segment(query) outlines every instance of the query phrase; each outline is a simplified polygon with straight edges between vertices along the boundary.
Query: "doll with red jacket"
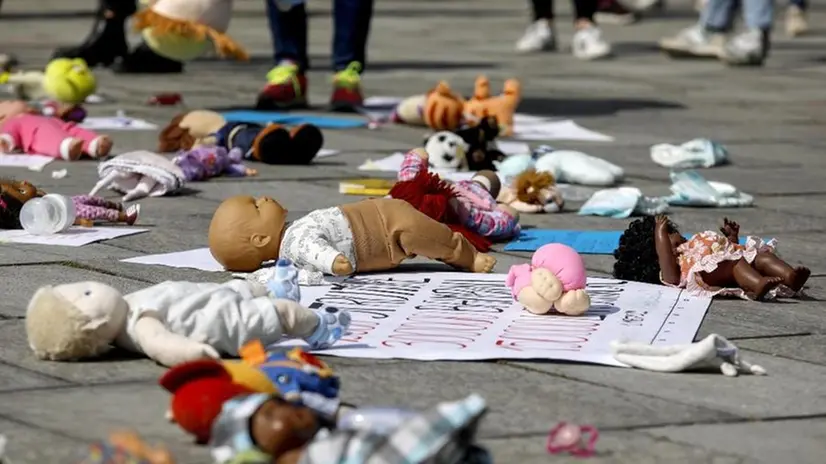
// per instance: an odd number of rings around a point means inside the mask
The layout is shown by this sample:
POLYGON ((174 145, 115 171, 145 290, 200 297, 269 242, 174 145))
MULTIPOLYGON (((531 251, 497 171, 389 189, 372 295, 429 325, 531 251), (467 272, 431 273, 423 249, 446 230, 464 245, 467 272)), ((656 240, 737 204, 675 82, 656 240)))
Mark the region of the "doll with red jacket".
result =
POLYGON ((697 296, 736 296, 746 299, 761 300, 782 296, 793 296, 802 290, 811 273, 809 269, 801 266, 793 267, 778 257, 775 251, 775 239, 765 242, 758 237, 748 236, 745 244, 740 245, 738 224, 725 218, 719 231, 707 231, 696 234, 686 239, 665 215, 634 220, 620 237, 619 246, 614 252, 615 262, 613 274, 615 278, 651 283, 657 283, 682 288, 697 296))

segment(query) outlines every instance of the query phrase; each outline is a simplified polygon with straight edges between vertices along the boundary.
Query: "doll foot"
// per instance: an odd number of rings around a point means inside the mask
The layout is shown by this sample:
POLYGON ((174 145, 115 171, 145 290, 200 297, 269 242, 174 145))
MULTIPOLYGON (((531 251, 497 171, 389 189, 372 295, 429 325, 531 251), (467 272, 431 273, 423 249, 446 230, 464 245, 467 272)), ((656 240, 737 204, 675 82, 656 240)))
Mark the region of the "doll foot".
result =
POLYGON ((262 129, 260 133, 255 138, 253 145, 253 159, 268 164, 290 164, 285 162, 292 155, 292 143, 290 134, 283 126, 276 124, 270 124, 262 129))
POLYGON ((323 134, 315 125, 305 124, 291 129, 292 147, 292 153, 290 156, 290 164, 310 164, 322 147, 324 142, 323 134))
POLYGON ((319 319, 318 325, 314 332, 305 341, 309 344, 311 349, 316 350, 324 349, 328 348, 343 337, 346 333, 351 321, 350 312, 332 307, 327 307, 322 310, 316 312, 319 319))
POLYGON ((82 156, 83 152, 83 141, 80 139, 72 138, 68 138, 63 140, 60 146, 60 155, 62 159, 69 161, 76 161, 82 156))
POLYGON ((9 141, 2 137, 0 137, 0 153, 7 154, 11 153, 13 152, 13 148, 12 144, 8 142, 9 141))
POLYGON ((109 137, 105 136, 100 136, 94 140, 90 145, 90 151, 89 155, 94 158, 104 158, 109 155, 113 146, 113 142, 109 137))
POLYGON ((140 204, 129 206, 124 213, 126 217, 125 223, 128 225, 134 225, 138 218, 140 213, 140 204))
POLYGON ((804 286, 811 274, 810 268, 800 266, 795 268, 790 283, 789 288, 795 292, 799 292, 804 286))
POLYGON ((751 292, 747 295, 757 301, 763 301, 767 294, 778 286, 783 283, 783 279, 776 277, 763 277, 760 282, 756 287, 754 292, 751 292))
POLYGON ((487 254, 481 253, 477 253, 474 259, 474 261, 471 271, 477 273, 490 273, 493 269, 496 263, 496 259, 492 256, 487 254))
POLYGON ((564 293, 560 299, 555 302, 554 306, 558 312, 572 316, 578 316, 584 313, 589 309, 591 302, 589 295, 584 290, 581 289, 577 290, 572 290, 564 293))
POLYGON ((556 301, 562 297, 564 290, 562 282, 551 272, 546 269, 538 268, 531 271, 531 285, 538 295, 547 301, 552 302, 556 301))

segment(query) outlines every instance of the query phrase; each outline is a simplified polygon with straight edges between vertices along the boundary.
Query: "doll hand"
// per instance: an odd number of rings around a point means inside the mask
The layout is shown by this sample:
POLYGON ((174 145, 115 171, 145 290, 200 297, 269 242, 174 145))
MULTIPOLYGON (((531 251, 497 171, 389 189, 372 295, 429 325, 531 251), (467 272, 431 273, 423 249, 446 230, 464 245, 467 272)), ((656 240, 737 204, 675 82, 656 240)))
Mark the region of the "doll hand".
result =
POLYGON ((535 268, 531 274, 531 285, 538 295, 548 302, 551 303, 557 301, 562 296, 563 290, 563 285, 559 279, 549 270, 542 268, 535 268))
POLYGON ((568 315, 575 316, 581 315, 589 309, 591 302, 589 295, 583 289, 566 291, 560 299, 555 302, 554 305, 555 309, 561 313, 568 315))
POLYGON ((727 238, 738 238, 740 226, 736 222, 727 220, 729 219, 724 217, 724 223, 720 230, 727 238))
POLYGON ((335 259, 332 267, 332 271, 334 275, 339 276, 344 276, 352 274, 354 270, 352 264, 343 254, 339 254, 335 259))
POLYGON ((245 175, 248 176, 256 176, 258 173, 257 169, 247 168, 245 170, 245 175))
POLYGON ((655 216, 655 226, 656 230, 663 230, 667 228, 668 224, 669 221, 667 216, 662 214, 655 216))

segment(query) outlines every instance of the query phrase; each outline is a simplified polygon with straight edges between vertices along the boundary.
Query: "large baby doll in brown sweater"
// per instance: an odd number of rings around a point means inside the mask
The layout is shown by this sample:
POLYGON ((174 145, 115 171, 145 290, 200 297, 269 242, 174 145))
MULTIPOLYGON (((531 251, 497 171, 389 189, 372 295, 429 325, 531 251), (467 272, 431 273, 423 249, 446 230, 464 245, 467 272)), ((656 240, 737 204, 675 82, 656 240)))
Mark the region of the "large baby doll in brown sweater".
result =
POLYGON ((259 269, 262 263, 282 257, 292 260, 300 269, 299 280, 305 284, 321 283, 321 274, 343 276, 358 272, 380 271, 395 268, 404 260, 418 255, 441 261, 460 269, 475 272, 490 272, 495 264, 495 258, 479 252, 463 235, 428 217, 403 200, 386 198, 372 199, 314 211, 289 225, 286 222, 287 210, 271 198, 255 198, 248 196, 237 196, 225 200, 215 212, 209 230, 209 246, 212 254, 228 271, 251 272, 259 269))

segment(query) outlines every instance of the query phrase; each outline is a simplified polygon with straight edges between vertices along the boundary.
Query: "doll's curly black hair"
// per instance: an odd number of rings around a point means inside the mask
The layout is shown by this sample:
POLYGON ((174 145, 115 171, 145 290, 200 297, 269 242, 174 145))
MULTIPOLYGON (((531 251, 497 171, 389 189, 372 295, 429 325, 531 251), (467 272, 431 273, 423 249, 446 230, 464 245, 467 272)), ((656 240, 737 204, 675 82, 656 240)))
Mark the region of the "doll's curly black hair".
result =
MULTIPOLYGON (((613 278, 647 283, 660 284, 660 268, 655 245, 655 232, 656 219, 652 216, 646 216, 645 218, 634 220, 623 233, 620 237, 618 247, 612 254, 616 260, 613 270, 613 278)), ((669 220, 668 225, 668 234, 678 232, 677 227, 669 220)))

